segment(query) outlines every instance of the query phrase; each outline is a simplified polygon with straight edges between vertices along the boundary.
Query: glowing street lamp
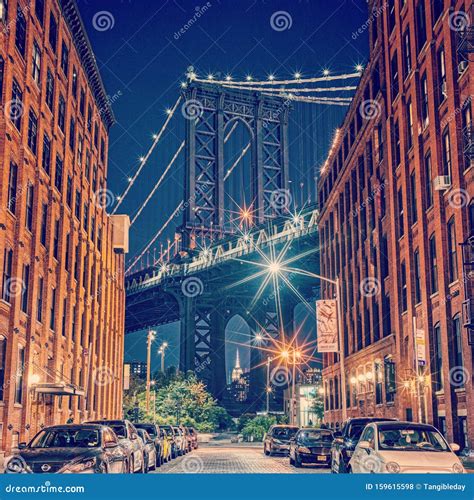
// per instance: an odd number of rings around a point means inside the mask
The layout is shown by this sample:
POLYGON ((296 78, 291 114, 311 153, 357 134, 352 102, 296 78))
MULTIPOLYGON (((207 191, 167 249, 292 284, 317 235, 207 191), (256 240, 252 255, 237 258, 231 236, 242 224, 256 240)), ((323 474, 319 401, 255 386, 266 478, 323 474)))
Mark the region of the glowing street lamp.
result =
POLYGON ((152 330, 149 330, 147 336, 147 361, 146 384, 146 411, 149 412, 150 398, 150 388, 151 380, 150 382, 151 370, 151 347, 152 343, 155 338, 156 332, 152 330))

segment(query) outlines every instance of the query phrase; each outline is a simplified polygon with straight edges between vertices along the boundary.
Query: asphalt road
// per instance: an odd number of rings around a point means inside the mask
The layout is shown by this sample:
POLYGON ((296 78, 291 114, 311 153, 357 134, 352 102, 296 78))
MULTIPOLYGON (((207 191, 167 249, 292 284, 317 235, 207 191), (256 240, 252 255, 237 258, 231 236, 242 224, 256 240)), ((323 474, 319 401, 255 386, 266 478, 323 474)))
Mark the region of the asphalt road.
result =
POLYGON ((269 473, 330 473, 329 469, 316 466, 306 465, 298 469, 290 465, 288 457, 279 456, 266 457, 261 447, 225 444, 218 446, 211 446, 201 445, 199 449, 161 466, 155 473, 269 473))

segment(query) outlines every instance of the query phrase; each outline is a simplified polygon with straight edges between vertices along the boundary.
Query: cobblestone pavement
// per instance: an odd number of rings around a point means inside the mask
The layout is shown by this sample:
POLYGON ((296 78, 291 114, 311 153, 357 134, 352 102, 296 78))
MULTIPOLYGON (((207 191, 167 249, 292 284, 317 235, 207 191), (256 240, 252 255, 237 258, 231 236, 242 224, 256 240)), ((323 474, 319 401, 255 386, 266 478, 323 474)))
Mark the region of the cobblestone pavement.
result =
POLYGON ((203 446, 186 455, 161 466, 155 473, 329 473, 330 469, 315 466, 305 465, 301 468, 297 469, 289 465, 289 461, 288 457, 277 456, 268 457, 264 455, 261 448, 251 447, 226 445, 218 446, 203 446))

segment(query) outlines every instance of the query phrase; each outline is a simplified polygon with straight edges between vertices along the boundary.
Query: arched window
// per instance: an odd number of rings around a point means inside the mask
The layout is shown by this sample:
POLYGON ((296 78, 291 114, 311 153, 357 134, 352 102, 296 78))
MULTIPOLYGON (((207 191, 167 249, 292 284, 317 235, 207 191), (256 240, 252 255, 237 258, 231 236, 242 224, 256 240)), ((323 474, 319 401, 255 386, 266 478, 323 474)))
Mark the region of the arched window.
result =
POLYGON ((447 225, 448 258, 449 270, 449 278, 450 284, 458 279, 457 252, 457 248, 455 228, 455 221, 453 216, 449 221, 447 225))

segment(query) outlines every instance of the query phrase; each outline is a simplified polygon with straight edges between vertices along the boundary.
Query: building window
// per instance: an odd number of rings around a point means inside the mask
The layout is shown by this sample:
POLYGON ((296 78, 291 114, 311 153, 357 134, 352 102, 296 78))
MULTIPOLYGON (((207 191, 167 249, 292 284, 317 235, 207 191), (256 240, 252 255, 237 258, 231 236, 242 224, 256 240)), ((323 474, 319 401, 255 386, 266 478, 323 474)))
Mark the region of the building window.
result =
POLYGON ((438 52, 438 74, 439 96, 439 102, 442 102, 447 96, 447 90, 446 71, 445 52, 443 47, 441 47, 438 52))
POLYGON ((399 92, 399 83, 398 78, 399 80, 398 68, 397 51, 395 51, 392 57, 391 62, 391 90, 392 90, 391 94, 392 102, 397 96, 399 92))
POLYGON ((67 336, 66 335, 67 319, 67 298, 64 298, 63 301, 63 306, 62 325, 62 330, 61 332, 63 337, 67 336))
POLYGON ((71 86, 72 90, 72 94, 75 100, 76 98, 77 100, 78 81, 78 77, 77 70, 75 66, 73 66, 72 77, 72 82, 71 86))
POLYGON ((447 231, 448 241, 447 239, 448 247, 448 254, 449 274, 450 284, 458 279, 457 249, 455 227, 454 215, 449 221, 447 225, 447 231))
MULTIPOLYGON (((3 57, 0 56, 0 102, 2 102, 3 92, 4 72, 4 61, 3 57)), ((1 4, 1 0, 0 1, 0 6, 1 4)))
POLYGON ((400 238, 405 235, 404 234, 404 213, 403 196, 402 189, 401 187, 398 191, 397 195, 398 209, 398 237, 400 238))
POLYGON ((27 26, 26 23, 26 19, 22 8, 18 2, 17 7, 16 24, 15 41, 15 45, 19 53, 24 57, 26 48, 26 30, 27 26))
POLYGON ((464 156, 464 168, 466 169, 470 167, 473 161, 471 158, 472 151, 474 147, 474 139, 473 135, 474 129, 473 130, 472 120, 471 101, 467 100, 463 106, 462 113, 462 125, 465 139, 464 140, 465 151, 464 156))
POLYGON ((55 223, 54 229, 53 248, 53 255, 56 260, 58 260, 59 254, 59 246, 60 226, 60 221, 58 218, 55 223))
POLYGON ((66 203, 69 208, 71 208, 72 204, 72 190, 73 188, 72 183, 73 185, 72 177, 70 176, 67 177, 66 196, 66 203))
POLYGON ((426 73, 422 76, 421 83, 421 113, 422 117, 423 129, 429 124, 429 100, 428 83, 426 73))
POLYGON ((407 129, 407 145, 408 149, 411 149, 413 145, 414 130, 413 127, 413 113, 412 104, 411 100, 409 100, 406 106, 407 129))
POLYGON ((442 143, 442 152, 443 170, 443 174, 447 176, 451 176, 451 149, 450 145, 449 126, 448 126, 443 130, 442 143))
POLYGON ((426 17, 425 8, 425 0, 419 0, 416 9, 416 21, 417 49, 419 53, 423 47, 427 39, 426 17))
POLYGON ((444 9, 444 0, 431 0, 431 5, 432 19, 433 25, 434 25, 442 14, 444 9))
POLYGON ((374 366, 375 386, 375 392, 376 404, 382 404, 383 400, 383 391, 382 387, 383 379, 383 374, 381 364, 380 362, 376 362, 374 366))
POLYGON ((426 175, 425 184, 425 188, 426 204, 427 208, 432 207, 433 203, 433 194, 432 175, 431 160, 431 156, 429 152, 425 157, 424 161, 425 169, 425 177, 426 175))
POLYGON ((0 336, 0 401, 4 401, 4 392, 5 374, 6 354, 7 346, 7 342, 6 337, 0 336))
POLYGON ((383 132, 383 128, 381 123, 380 122, 377 126, 376 131, 376 150, 378 150, 378 160, 379 164, 383 159, 384 155, 384 145, 383 132))
POLYGON ((62 192, 63 171, 63 161, 59 155, 56 155, 56 160, 55 181, 55 187, 59 190, 57 191, 62 192))
POLYGON ((421 290, 421 278, 420 259, 419 250, 417 249, 414 253, 414 267, 415 277, 414 275, 415 281, 415 303, 418 304, 420 303, 422 299, 421 290))
POLYGON ((401 263, 400 270, 400 308, 402 312, 406 312, 407 310, 408 303, 407 302, 407 280, 406 265, 404 261, 401 263))
POLYGON ((49 32, 49 42, 54 53, 55 51, 56 53, 57 43, 57 22, 52 12, 50 13, 49 32))
POLYGON ((7 207, 9 211, 14 215, 16 211, 17 199, 17 185, 18 171, 18 167, 14 161, 10 161, 10 165, 8 185, 8 196, 7 207))
POLYGON ((28 133, 27 142, 28 146, 32 152, 36 155, 37 151, 37 144, 38 122, 37 117, 35 113, 30 109, 29 113, 28 128, 28 133))
POLYGON ((51 300, 50 313, 50 330, 54 331, 55 329, 56 315, 56 289, 52 288, 51 300))
POLYGON ((65 245, 65 256, 64 263, 66 271, 69 271, 70 265, 70 242, 71 236, 69 232, 66 236, 65 245))
POLYGON ((410 209, 411 223, 414 224, 417 222, 417 199, 416 186, 417 188, 416 181, 416 176, 415 169, 410 175, 410 209))
MULTIPOLYGON (((461 319, 459 315, 458 315, 453 318, 452 323, 452 351, 451 355, 452 363, 451 370, 462 369, 464 365, 463 356, 462 334, 461 323, 461 319)), ((459 380, 456 381, 456 387, 464 387, 465 380, 463 379, 466 377, 459 377, 459 380)))
MULTIPOLYGON (((8 18, 8 0, 0 0, 0 21, 4 23, 6 23, 8 18)), ((1 426, 0 428, 1 430, 1 426)))
POLYGON ((430 293, 433 294, 438 291, 438 273, 437 260, 436 241, 435 234, 432 234, 429 240, 429 248, 430 270, 430 293))
POLYGON ((69 137, 69 145, 72 151, 73 149, 74 151, 75 143, 75 121, 73 117, 72 116, 70 120, 69 137))
POLYGON ((11 296, 11 283, 13 260, 13 250, 5 248, 4 253, 4 262, 2 282, 2 299, 7 302, 10 302, 11 296))
POLYGON ((468 212, 469 218, 469 232, 470 236, 474 235, 474 201, 471 201, 470 205, 469 206, 469 214, 468 212))
POLYGON ((36 41, 33 43, 32 62, 32 77, 38 86, 40 86, 41 64, 41 51, 36 41))
POLYGON ((80 97, 79 110, 81 115, 84 116, 85 108, 85 92, 83 88, 82 87, 80 93, 80 97))
POLYGON ((43 292, 44 278, 40 276, 38 283, 38 287, 37 306, 37 321, 41 323, 42 322, 43 312, 43 292))
POLYGON ((396 21, 395 8, 395 0, 389 0, 388 3, 388 31, 390 34, 393 30, 395 26, 396 21))
POLYGON ((431 369, 432 374, 433 378, 434 391, 439 391, 443 389, 444 385, 442 372, 443 368, 442 346, 441 333, 441 328, 439 322, 434 326, 433 333, 433 361, 431 369))
POLYGON ((81 194, 79 190, 76 190, 75 201, 75 216, 78 220, 80 219, 81 203, 81 194))
POLYGON ((61 56, 61 68, 63 72, 66 76, 66 78, 68 74, 69 62, 69 50, 67 46, 64 41, 62 41, 61 56))
POLYGON ((401 159, 401 151, 400 136, 399 125, 398 120, 394 122, 392 133, 392 155, 393 167, 396 168, 400 165, 401 159))
POLYGON ((45 0, 36 0, 35 3, 35 14, 40 24, 43 25, 44 20, 45 4, 45 0))
POLYGON ((66 106, 64 98, 60 93, 58 107, 58 124, 59 128, 62 130, 63 134, 65 130, 65 122, 66 106))
POLYGON ((47 203, 43 203, 42 207, 41 224, 40 241, 43 246, 46 246, 47 232, 47 223, 48 209, 48 205, 47 203))
POLYGON ((51 142, 47 134, 45 133, 44 132, 43 139, 43 147, 42 162, 43 168, 48 175, 50 175, 51 169, 51 142))
POLYGON ((22 280, 23 280, 21 292, 21 308, 22 312, 27 313, 28 307, 29 287, 30 269, 30 265, 23 265, 23 271, 22 280))
POLYGON ((23 93, 17 81, 13 78, 12 89, 12 95, 11 104, 9 112, 9 117, 12 122, 20 132, 22 119, 23 109, 23 93))
POLYGON ((395 364, 391 358, 384 358, 385 382, 385 390, 386 402, 389 403, 394 402, 396 393, 396 381, 395 364))
POLYGON ((404 79, 407 79, 406 78, 411 71, 412 67, 411 58, 411 54, 410 33, 409 28, 408 28, 405 33, 403 37, 403 42, 404 64, 404 79))
POLYGON ((47 73, 46 84, 46 88, 45 101, 49 108, 51 112, 53 112, 54 106, 54 79, 52 74, 50 70, 48 68, 47 73))
POLYGON ((27 229, 31 232, 33 228, 33 214, 34 192, 34 188, 33 184, 29 183, 27 190, 26 205, 26 214, 25 225, 27 229))
POLYGON ((17 368, 15 376, 15 396, 14 400, 16 404, 21 404, 23 397, 23 383, 25 363, 25 348, 22 346, 18 346, 18 353, 17 368))

